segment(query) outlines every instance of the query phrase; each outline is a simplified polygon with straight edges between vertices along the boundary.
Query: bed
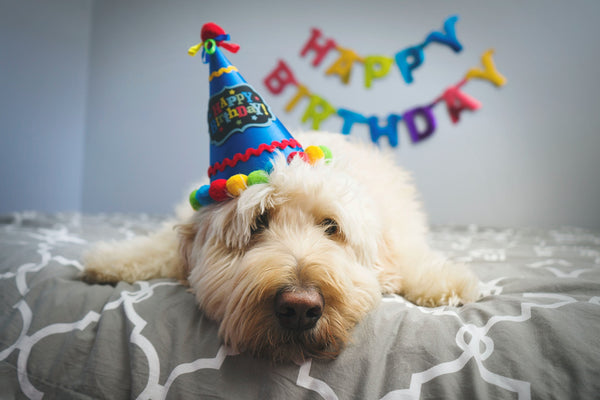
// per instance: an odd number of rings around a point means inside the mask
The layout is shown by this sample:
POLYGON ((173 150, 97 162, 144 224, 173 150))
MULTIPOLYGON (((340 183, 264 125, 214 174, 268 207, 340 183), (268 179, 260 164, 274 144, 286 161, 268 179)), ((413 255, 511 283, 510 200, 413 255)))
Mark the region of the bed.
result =
POLYGON ((274 365, 233 352, 219 342, 216 324, 197 311, 192 293, 175 281, 158 280, 110 285, 89 285, 80 280, 82 253, 96 240, 123 239, 148 232, 163 223, 166 217, 141 215, 46 214, 27 212, 0 216, 0 397, 18 398, 121 399, 205 398, 242 399, 416 399, 420 398, 543 399, 600 399, 600 233, 576 228, 547 229, 490 228, 475 226, 433 226, 430 237, 433 246, 453 258, 469 262, 479 277, 484 296, 479 302, 459 308, 445 307, 430 309, 415 306, 398 296, 388 296, 353 331, 353 343, 334 361, 309 360, 301 364, 274 365))

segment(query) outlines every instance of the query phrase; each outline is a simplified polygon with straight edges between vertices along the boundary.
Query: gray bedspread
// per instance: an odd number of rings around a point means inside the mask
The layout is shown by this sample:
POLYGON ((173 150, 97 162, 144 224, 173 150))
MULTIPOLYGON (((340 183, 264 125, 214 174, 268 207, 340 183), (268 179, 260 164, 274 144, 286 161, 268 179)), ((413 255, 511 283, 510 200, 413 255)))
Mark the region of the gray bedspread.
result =
POLYGON ((546 230, 469 227, 434 227, 430 236, 433 246, 454 258, 469 262, 480 278, 485 295, 479 302, 459 308, 447 307, 432 309, 418 307, 397 296, 388 296, 353 332, 353 343, 334 361, 310 360, 302 364, 275 365, 230 352, 217 338, 217 325, 198 312, 192 294, 173 280, 157 280, 133 284, 89 285, 79 280, 82 253, 96 240, 121 239, 148 232, 163 222, 163 218, 144 216, 22 213, 0 217, 0 398, 146 399, 179 398, 270 399, 415 399, 419 398, 470 399, 600 399, 600 233, 572 228, 546 230))

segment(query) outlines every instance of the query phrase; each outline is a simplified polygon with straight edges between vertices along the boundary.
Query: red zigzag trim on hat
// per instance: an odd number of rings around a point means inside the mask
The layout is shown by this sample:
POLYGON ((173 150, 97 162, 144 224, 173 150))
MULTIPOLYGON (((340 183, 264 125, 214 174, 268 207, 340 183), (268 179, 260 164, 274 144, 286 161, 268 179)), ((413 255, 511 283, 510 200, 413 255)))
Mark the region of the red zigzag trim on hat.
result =
POLYGON ((234 159, 226 158, 221 162, 217 162, 208 168, 208 176, 210 177, 214 176, 218 172, 222 172, 227 167, 233 167, 240 161, 246 162, 252 156, 258 156, 266 151, 273 153, 277 148, 282 150, 287 147, 293 147, 291 148, 301 147, 300 143, 294 139, 289 140, 285 139, 280 142, 274 141, 269 145, 264 143, 260 145, 258 149, 249 148, 243 153, 237 153, 232 157, 234 159))

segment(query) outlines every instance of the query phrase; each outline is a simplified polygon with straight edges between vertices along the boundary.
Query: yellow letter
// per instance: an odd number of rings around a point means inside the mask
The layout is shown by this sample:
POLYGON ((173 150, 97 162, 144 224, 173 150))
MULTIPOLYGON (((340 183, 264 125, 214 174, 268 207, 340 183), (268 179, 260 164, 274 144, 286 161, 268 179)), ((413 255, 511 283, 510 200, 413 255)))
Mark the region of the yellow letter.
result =
POLYGON ((301 84, 298 84, 296 93, 294 97, 289 101, 285 108, 286 113, 287 112, 291 112, 302 98, 310 96, 310 92, 307 87, 301 84))
POLYGON ((475 67, 470 69, 466 74, 465 79, 470 79, 474 78, 487 80, 491 82, 497 86, 503 86, 506 82, 506 78, 497 71, 494 64, 492 57, 494 50, 490 49, 483 53, 481 60, 484 68, 483 70, 479 68, 475 67))
POLYGON ((329 68, 326 72, 326 75, 336 74, 340 76, 343 83, 348 84, 350 77, 352 69, 353 63, 357 61, 362 61, 362 58, 356 53, 352 50, 339 47, 337 49, 340 53, 339 57, 329 68))
POLYGON ((310 95, 310 102, 303 116, 301 121, 304 123, 311 119, 312 119, 312 129, 317 130, 321 122, 328 118, 331 114, 336 113, 336 109, 328 102, 324 99, 316 95, 310 95))
POLYGON ((386 76, 389 71, 391 65, 394 59, 384 56, 367 56, 364 61, 365 73, 365 87, 370 89, 372 80, 386 76))

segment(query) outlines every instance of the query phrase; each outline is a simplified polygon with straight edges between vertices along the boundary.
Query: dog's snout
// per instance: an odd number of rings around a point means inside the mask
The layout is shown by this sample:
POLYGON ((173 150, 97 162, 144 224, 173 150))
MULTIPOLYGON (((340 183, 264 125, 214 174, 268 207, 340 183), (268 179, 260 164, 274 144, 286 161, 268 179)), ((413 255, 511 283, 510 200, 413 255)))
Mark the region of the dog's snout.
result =
POLYGON ((306 330, 313 328, 321 317, 323 312, 324 302, 323 298, 317 289, 313 288, 304 289, 300 289, 283 291, 277 294, 275 301, 275 313, 281 326, 286 329, 299 331, 306 330))

